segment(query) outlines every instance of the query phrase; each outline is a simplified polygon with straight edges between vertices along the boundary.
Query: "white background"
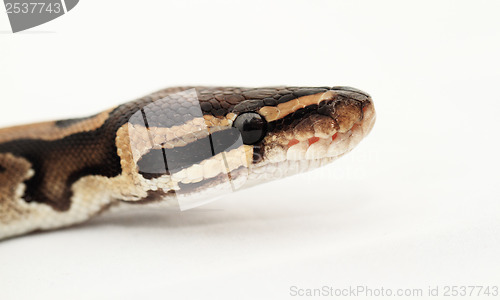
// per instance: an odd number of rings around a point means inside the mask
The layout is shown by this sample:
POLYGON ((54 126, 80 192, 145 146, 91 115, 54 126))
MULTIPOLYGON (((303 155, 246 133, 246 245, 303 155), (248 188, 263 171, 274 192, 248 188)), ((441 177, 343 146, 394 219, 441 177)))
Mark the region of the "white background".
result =
POLYGON ((82 0, 71 12, 51 22, 22 33, 12 34, 5 12, 0 9, 0 126, 89 115, 164 87, 191 84, 259 86, 266 85, 350 85, 372 94, 379 117, 372 133, 349 156, 319 170, 241 192, 188 212, 141 210, 105 216, 79 227, 0 242, 0 299, 283 299, 291 297, 289 287, 316 288, 328 285, 339 289, 365 284, 372 288, 422 288, 426 294, 429 285, 500 285, 499 113, 500 109, 500 1, 288 1, 112 1, 82 0))

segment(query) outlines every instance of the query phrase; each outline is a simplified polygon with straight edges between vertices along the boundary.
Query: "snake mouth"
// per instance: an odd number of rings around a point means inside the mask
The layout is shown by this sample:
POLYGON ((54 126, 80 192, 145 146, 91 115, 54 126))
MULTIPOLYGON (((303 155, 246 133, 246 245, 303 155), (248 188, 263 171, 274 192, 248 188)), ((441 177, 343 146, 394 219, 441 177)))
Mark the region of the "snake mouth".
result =
POLYGON ((325 108, 330 109, 327 113, 316 113, 322 111, 322 107, 315 108, 313 113, 301 119, 298 123, 293 125, 286 129, 282 128, 266 138, 264 141, 263 156, 263 161, 274 163, 286 161, 291 161, 314 160, 339 157, 353 149, 371 130, 374 124, 376 116, 374 107, 369 96, 365 96, 368 100, 360 104, 357 101, 355 104, 342 102, 333 104, 325 108))
POLYGON ((360 122, 353 125, 350 129, 345 132, 336 132, 332 135, 324 136, 325 135, 318 136, 314 136, 304 141, 300 141, 296 139, 291 140, 287 146, 286 153, 286 159, 291 161, 296 160, 312 160, 335 157, 338 157, 352 150, 361 140, 366 134, 365 134, 362 122, 360 122))
POLYGON ((304 141, 293 140, 288 144, 287 155, 287 160, 310 160, 337 157, 339 157, 351 151, 372 129, 376 118, 374 107, 371 101, 367 103, 361 108, 361 117, 349 127, 342 129, 337 127, 333 132, 333 130, 326 134, 322 133, 321 131, 317 131, 314 136, 304 141))

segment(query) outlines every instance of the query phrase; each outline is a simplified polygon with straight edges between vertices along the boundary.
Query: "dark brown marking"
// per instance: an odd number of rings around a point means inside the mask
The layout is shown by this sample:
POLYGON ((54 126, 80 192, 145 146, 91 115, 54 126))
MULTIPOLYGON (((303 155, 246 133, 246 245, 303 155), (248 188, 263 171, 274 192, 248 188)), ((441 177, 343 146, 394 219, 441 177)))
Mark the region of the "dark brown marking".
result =
POLYGON ((324 101, 319 105, 316 104, 307 106, 296 111, 282 118, 268 123, 269 131, 275 132, 289 128, 295 126, 302 120, 306 117, 312 114, 323 114, 328 115, 328 113, 334 109, 331 105, 332 101, 327 101, 329 102, 324 101))
POLYGON ((240 103, 234 107, 233 112, 235 113, 252 112, 257 111, 261 108, 265 106, 264 100, 247 100, 240 103))
POLYGON ((293 92, 293 95, 298 98, 300 97, 317 94, 326 92, 329 89, 325 88, 302 88, 304 89, 300 89, 297 91, 293 92))
POLYGON ((0 154, 0 167, 4 170, 0 172, 0 221, 5 222, 22 217, 23 210, 18 207, 14 204, 16 199, 16 191, 21 183, 28 178, 31 165, 26 159, 17 157, 11 154, 0 154))
POLYGON ((335 86, 330 88, 332 90, 348 91, 358 93, 363 95, 367 97, 369 97, 371 96, 367 93, 363 91, 352 87, 344 86, 335 86))
POLYGON ((98 116, 98 114, 87 117, 79 118, 60 120, 55 122, 55 125, 60 128, 66 128, 79 123, 82 122, 89 120, 98 116))
POLYGON ((127 201, 127 204, 147 204, 154 203, 162 201, 166 197, 175 195, 175 191, 171 190, 167 192, 162 191, 164 190, 159 190, 155 191, 151 190, 147 192, 147 196, 137 201, 127 201))

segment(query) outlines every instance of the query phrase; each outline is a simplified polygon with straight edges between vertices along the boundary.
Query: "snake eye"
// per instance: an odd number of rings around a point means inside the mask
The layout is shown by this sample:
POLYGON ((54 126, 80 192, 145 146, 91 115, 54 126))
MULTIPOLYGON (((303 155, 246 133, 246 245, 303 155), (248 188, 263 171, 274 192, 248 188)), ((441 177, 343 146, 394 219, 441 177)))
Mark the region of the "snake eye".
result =
POLYGON ((233 123, 233 127, 237 128, 240 132, 242 136, 243 143, 247 145, 251 145, 260 142, 267 132, 267 122, 262 116, 257 113, 252 112, 248 112, 239 115, 233 123))

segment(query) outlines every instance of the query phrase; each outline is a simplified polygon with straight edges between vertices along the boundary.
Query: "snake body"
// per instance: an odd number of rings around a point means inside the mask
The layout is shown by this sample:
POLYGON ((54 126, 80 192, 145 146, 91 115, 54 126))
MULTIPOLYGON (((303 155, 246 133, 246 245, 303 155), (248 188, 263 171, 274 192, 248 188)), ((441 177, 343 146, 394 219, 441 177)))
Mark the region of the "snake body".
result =
POLYGON ((0 129, 0 239, 16 236, 36 231, 56 229, 84 222, 112 207, 161 203, 188 208, 204 199, 315 168, 330 162, 351 150, 371 129, 375 120, 375 112, 370 95, 356 89, 345 87, 277 87, 255 88, 223 87, 176 87, 160 91, 86 118, 62 120, 0 129))

